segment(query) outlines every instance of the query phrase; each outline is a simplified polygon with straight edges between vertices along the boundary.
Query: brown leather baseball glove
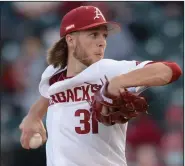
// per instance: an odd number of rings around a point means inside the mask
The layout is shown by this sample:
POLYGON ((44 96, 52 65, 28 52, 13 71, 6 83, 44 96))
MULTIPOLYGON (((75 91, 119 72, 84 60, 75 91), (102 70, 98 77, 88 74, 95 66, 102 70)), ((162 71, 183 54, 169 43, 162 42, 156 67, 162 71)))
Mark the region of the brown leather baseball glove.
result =
POLYGON ((138 116, 138 114, 143 113, 147 113, 148 107, 148 105, 144 97, 142 97, 125 89, 125 92, 121 93, 120 92, 120 97, 116 97, 109 94, 107 90, 107 89, 109 82, 107 81, 98 92, 95 93, 94 98, 91 105, 91 110, 94 117, 96 119, 100 122, 106 125, 113 125, 116 123, 120 123, 122 124, 127 122, 131 119, 138 116))

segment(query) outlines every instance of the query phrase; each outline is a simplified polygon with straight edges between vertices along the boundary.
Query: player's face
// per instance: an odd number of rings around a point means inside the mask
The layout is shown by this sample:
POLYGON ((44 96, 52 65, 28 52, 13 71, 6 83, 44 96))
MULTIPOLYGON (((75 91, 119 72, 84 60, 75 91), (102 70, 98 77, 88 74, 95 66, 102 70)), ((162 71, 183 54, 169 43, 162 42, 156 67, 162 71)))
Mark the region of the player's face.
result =
POLYGON ((100 60, 104 57, 104 54, 106 46, 106 39, 108 34, 107 29, 105 26, 102 26, 97 28, 85 31, 80 31, 79 34, 76 39, 76 46, 74 52, 74 57, 82 63, 87 66, 88 66, 100 60))

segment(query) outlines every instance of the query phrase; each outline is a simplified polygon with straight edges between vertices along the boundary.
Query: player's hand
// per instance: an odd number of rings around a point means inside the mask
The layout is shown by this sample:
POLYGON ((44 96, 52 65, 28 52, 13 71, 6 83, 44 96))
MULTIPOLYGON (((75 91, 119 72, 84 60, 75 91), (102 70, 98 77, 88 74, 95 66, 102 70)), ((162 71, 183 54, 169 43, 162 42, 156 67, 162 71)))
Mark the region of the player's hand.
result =
POLYGON ((107 89, 109 94, 113 95, 114 96, 120 96, 120 92, 124 92, 125 90, 125 89, 121 87, 120 77, 118 76, 117 76, 113 78, 109 81, 108 89, 107 89))
POLYGON ((20 125, 19 128, 20 129, 22 133, 21 135, 20 142, 23 148, 28 149, 30 149, 29 144, 30 138, 36 133, 40 133, 42 137, 43 143, 45 143, 47 139, 46 135, 46 131, 42 121, 42 119, 34 117, 28 114, 23 120, 20 125))

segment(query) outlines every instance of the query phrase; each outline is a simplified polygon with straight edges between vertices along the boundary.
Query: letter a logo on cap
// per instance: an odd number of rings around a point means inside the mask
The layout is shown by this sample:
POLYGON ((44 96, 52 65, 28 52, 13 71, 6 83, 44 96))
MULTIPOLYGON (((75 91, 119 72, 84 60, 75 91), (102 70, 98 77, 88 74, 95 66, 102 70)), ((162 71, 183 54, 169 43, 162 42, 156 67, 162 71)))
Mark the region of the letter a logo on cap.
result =
POLYGON ((99 16, 100 16, 104 19, 102 20, 105 20, 105 18, 101 12, 98 8, 95 8, 95 14, 96 14, 94 18, 94 20, 100 18, 99 16))

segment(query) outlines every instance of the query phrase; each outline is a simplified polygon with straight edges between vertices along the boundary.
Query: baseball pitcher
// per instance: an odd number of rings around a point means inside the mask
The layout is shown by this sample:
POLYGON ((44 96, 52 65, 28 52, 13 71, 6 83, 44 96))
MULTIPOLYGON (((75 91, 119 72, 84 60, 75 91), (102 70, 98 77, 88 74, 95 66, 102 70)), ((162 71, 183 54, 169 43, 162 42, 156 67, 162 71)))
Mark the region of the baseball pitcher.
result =
POLYGON ((48 52, 47 61, 49 65, 42 74, 39 89, 41 96, 39 100, 34 103, 30 109, 28 114, 23 120, 20 126, 22 133, 20 140, 23 148, 30 149, 29 142, 34 133, 39 133, 42 137, 43 143, 47 140, 46 146, 47 160, 47 166, 127 166, 125 155, 126 133, 128 121, 133 118, 143 113, 147 113, 148 109, 147 101, 142 96, 142 91, 149 87, 156 86, 164 86, 177 80, 182 73, 180 67, 174 62, 156 62, 148 60, 143 62, 122 60, 118 61, 110 59, 103 59, 106 46, 106 37, 121 30, 119 24, 112 22, 107 22, 105 18, 99 9, 93 6, 82 6, 72 10, 63 17, 60 30, 60 39, 48 52), (47 139, 46 136, 46 131, 42 122, 42 118, 47 113, 46 125, 47 129, 47 139))

